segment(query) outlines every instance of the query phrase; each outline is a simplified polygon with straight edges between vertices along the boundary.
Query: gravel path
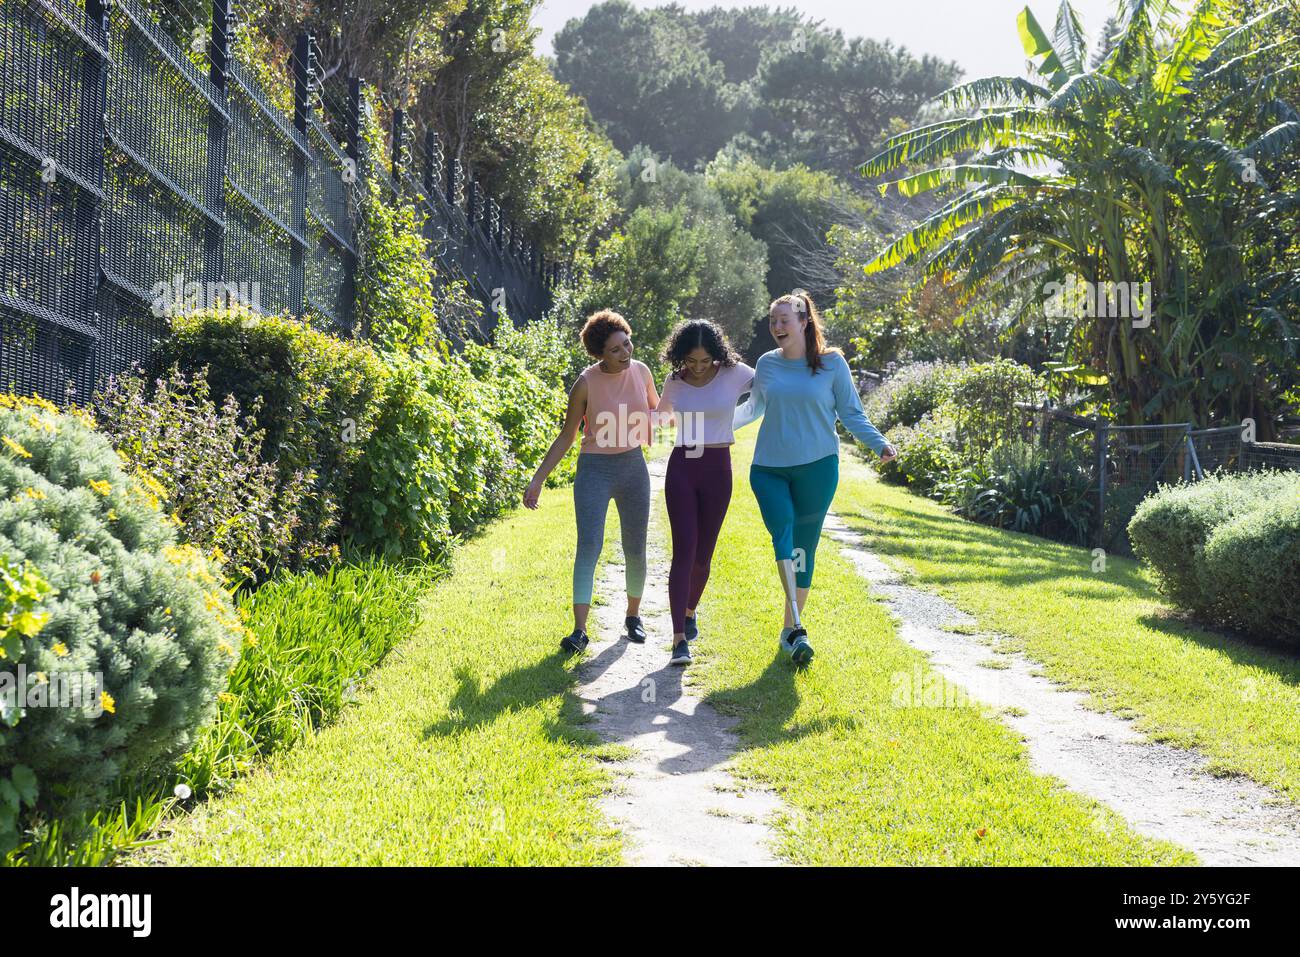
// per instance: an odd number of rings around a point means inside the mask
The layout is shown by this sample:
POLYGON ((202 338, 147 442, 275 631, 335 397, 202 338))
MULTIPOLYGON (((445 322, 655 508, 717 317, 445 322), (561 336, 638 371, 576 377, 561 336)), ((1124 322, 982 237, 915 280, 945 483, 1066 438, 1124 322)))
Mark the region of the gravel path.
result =
MULTIPOLYGON (((602 810, 628 838, 627 863, 635 865, 780 865, 771 852, 772 832, 765 821, 781 807, 774 795, 740 783, 726 769, 738 746, 733 719, 721 715, 692 692, 687 669, 668 665, 671 625, 667 595, 667 530, 660 527, 652 510, 647 587, 641 611, 649 639, 640 646, 624 638, 624 586, 621 556, 609 556, 596 591, 607 603, 593 608, 592 641, 581 669, 578 692, 598 734, 607 741, 635 748, 636 755, 616 766, 623 776, 622 785, 602 801, 602 810)), ((653 495, 661 494, 665 461, 650 462, 653 495)), ((698 641, 707 647, 707 631, 698 641)), ((609 521, 617 521, 612 506, 609 521)))
POLYGON ((1300 865, 1300 810, 1280 795, 1244 777, 1214 777, 1205 770, 1209 760, 1199 752, 1150 742, 1121 717, 1085 708, 1083 694, 1067 691, 1037 673, 1037 665, 1022 655, 997 653, 987 642, 994 636, 957 633, 944 628, 975 625, 974 619, 940 597, 910 585, 876 555, 865 549, 862 538, 833 513, 824 527, 899 621, 899 637, 929 654, 930 665, 980 703, 1016 710, 1003 713, 1003 720, 1023 736, 1036 771, 1055 776, 1072 789, 1106 803, 1143 834, 1171 841, 1195 852, 1206 865, 1300 865))

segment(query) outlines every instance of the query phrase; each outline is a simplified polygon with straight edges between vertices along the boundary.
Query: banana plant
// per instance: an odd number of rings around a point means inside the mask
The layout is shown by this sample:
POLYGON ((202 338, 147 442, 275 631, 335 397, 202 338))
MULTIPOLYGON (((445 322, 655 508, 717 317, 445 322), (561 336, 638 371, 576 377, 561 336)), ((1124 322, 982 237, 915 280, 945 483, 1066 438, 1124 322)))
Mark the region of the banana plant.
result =
POLYGON ((967 297, 991 296, 1020 305, 1020 319, 1043 307, 1070 277, 1087 282, 1090 293, 1072 312, 1064 360, 1095 371, 1114 408, 1130 422, 1235 421, 1250 414, 1267 432, 1289 389, 1300 388, 1297 246, 1300 223, 1300 118, 1294 105, 1300 73, 1300 14, 1285 4, 1257 10, 1251 0, 1199 0, 1186 16, 1175 0, 1118 0, 1118 27, 1092 52, 1069 0, 1063 0, 1050 36, 1027 6, 1017 17, 1019 36, 1033 68, 1029 77, 993 76, 957 85, 938 98, 950 117, 894 135, 859 170, 902 196, 938 192, 941 206, 864 265, 868 275, 904 264, 920 266, 916 280, 956 283, 967 297))

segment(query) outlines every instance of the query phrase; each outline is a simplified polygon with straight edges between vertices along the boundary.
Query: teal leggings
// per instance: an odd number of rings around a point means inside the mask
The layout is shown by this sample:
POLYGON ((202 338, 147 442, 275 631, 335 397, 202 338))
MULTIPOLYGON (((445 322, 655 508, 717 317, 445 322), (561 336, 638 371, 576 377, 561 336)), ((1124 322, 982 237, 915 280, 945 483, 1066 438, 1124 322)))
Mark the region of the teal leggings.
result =
POLYGON ((806 588, 811 587, 816 549, 824 520, 832 502, 838 483, 838 454, 833 454, 810 463, 788 467, 750 466, 750 483, 758 503, 764 523, 771 536, 776 560, 793 559, 797 587, 806 588))

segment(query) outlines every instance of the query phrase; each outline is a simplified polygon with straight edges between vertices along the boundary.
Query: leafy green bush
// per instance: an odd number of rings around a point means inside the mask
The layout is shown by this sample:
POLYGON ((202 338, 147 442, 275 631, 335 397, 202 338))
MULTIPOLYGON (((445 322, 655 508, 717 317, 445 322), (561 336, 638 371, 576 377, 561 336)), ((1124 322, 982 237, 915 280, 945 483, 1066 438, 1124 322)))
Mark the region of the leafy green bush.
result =
POLYGON ((581 346, 576 329, 567 327, 561 318, 559 309, 554 309, 543 319, 517 327, 511 322, 501 322, 495 330, 493 344, 498 352, 517 358, 522 367, 549 387, 566 394, 591 360, 581 346))
MULTIPOLYGON (((41 604, 53 590, 41 574, 26 562, 19 566, 11 565, 7 556, 0 554, 0 660, 12 662, 21 658, 27 640, 36 637, 48 621, 48 613, 41 610, 41 604)), ((35 806, 39 795, 38 783, 34 772, 26 764, 14 764, 5 771, 0 771, 0 853, 6 853, 18 844, 19 820, 25 808, 29 810, 35 806)), ((20 719, 21 713, 15 690, 5 689, 0 695, 0 720, 12 729, 20 719)))
POLYGON ((1014 443, 1021 438, 1024 415, 1017 407, 1017 402, 1031 402, 1039 397, 1043 389, 1041 378, 1030 368, 1007 359, 998 359, 990 362, 973 364, 961 367, 947 387, 944 404, 954 419, 956 444, 965 459, 971 461, 997 447, 1014 443))
POLYGON ((1282 639, 1300 645, 1300 481, 1296 481, 1290 492, 1264 502, 1259 507, 1219 525, 1212 533, 1204 548, 1204 566, 1201 579, 1211 591, 1210 602, 1222 622, 1260 636, 1282 639))
POLYGON ((349 530, 355 544, 373 553, 395 558, 406 556, 440 560, 446 557, 451 545, 448 463, 452 456, 449 438, 456 428, 453 409, 429 392, 423 362, 410 355, 394 353, 385 357, 386 369, 382 395, 371 432, 355 474, 355 491, 350 500, 349 530))
MULTIPOLYGON (((203 369, 189 377, 175 368, 146 388, 145 379, 131 375, 111 382, 97 405, 97 419, 117 450, 131 463, 155 478, 165 491, 169 510, 180 522, 184 538, 223 563, 228 580, 250 580, 264 575, 276 564, 289 560, 304 497, 309 493, 306 474, 299 469, 280 482, 276 466, 260 459, 264 434, 241 415, 237 398, 228 394, 219 410, 212 400, 203 369)), ((253 399, 251 419, 260 411, 261 397, 253 399)))
POLYGON ((1025 443, 1014 443, 994 450, 979 461, 955 470, 937 486, 938 497, 962 516, 980 523, 1042 536, 1080 545, 1086 544, 1092 516, 1091 480, 1086 465, 1069 456, 1050 455, 1025 443))
POLYGON ((952 445, 950 420, 927 414, 913 427, 898 425, 885 434, 899 455, 889 463, 880 463, 878 458, 874 460, 882 479, 898 484, 904 484, 923 494, 928 494, 955 469, 961 466, 961 460, 952 445))
POLYGON ((884 433, 898 425, 913 427, 928 413, 935 412, 947 396, 962 367, 950 363, 927 362, 904 365, 887 378, 867 399, 864 404, 866 413, 874 425, 884 433))
POLYGON ((177 546, 175 526, 163 514, 156 484, 129 476, 107 438, 95 432, 87 416, 60 413, 47 402, 0 396, 0 551, 10 569, 32 565, 52 588, 39 605, 48 618, 38 632, 24 636, 17 654, 6 648, 5 665, 23 666, 32 681, 24 714, 5 707, 0 752, 0 777, 11 776, 19 765, 30 769, 39 789, 38 814, 69 812, 101 800, 117 778, 172 760, 190 745, 198 728, 210 719, 227 672, 237 658, 243 629, 218 577, 219 571, 191 545, 177 546), (34 707, 31 695, 61 693, 60 706, 34 707))
MULTIPOLYGON (((1204 554, 1218 529, 1254 514, 1274 502, 1295 502, 1300 496, 1300 472, 1249 472, 1242 475, 1213 475, 1193 484, 1169 486, 1144 500, 1128 525, 1128 534, 1137 556, 1151 567, 1161 589, 1172 602, 1211 620, 1236 619, 1235 599, 1224 596, 1215 576, 1222 572, 1222 558, 1239 550, 1238 543, 1258 534, 1273 542, 1260 525, 1247 522, 1230 534, 1218 555, 1215 573, 1210 573, 1204 554)), ((1264 575, 1267 581, 1274 575, 1252 559, 1243 566, 1243 575, 1264 575)), ((1275 519, 1257 519, 1270 528, 1275 519)))
POLYGON ((187 375, 204 373, 213 396, 223 399, 231 394, 254 418, 262 434, 262 459, 276 463, 280 488, 287 496, 309 475, 312 492, 300 497, 290 556, 296 565, 330 555, 340 536, 342 503, 354 484, 354 473, 372 432, 376 399, 382 386, 383 366, 376 352, 364 343, 344 341, 287 317, 262 316, 244 308, 202 311, 174 320, 173 334, 159 345, 158 361, 163 369, 175 364, 187 375))

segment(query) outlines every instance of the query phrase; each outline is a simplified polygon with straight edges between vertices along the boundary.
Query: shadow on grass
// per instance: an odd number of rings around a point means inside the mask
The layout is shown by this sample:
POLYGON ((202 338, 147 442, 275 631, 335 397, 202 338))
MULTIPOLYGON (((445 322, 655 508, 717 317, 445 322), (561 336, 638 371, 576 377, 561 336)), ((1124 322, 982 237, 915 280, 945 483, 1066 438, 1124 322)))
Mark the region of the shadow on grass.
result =
POLYGON ((862 724, 857 718, 843 716, 821 718, 791 725, 801 701, 795 682, 798 670, 784 653, 778 651, 760 675, 747 685, 711 692, 706 697, 706 702, 721 714, 740 719, 737 730, 745 741, 743 751, 794 741, 828 732, 855 732, 862 724))
POLYGON ((462 734, 495 722, 504 714, 532 709, 558 696, 562 696, 559 714, 545 722, 542 730, 549 740, 578 745, 598 744, 596 736, 580 726, 586 721, 572 687, 573 675, 565 666, 566 656, 556 653, 544 657, 532 664, 504 674, 485 688, 479 675, 467 667, 458 668, 455 673, 457 687, 448 703, 448 716, 427 726, 424 731, 425 739, 462 734))

